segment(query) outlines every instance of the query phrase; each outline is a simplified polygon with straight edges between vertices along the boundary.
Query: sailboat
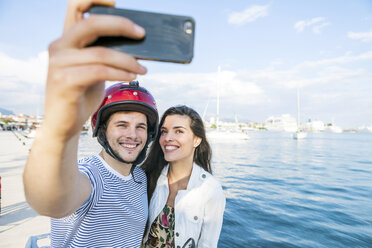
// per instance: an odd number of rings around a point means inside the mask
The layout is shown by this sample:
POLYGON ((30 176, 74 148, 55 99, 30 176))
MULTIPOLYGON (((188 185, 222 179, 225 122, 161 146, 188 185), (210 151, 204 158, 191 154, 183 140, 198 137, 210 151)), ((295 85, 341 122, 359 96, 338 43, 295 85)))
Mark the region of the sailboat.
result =
POLYGON ((299 139, 303 139, 307 137, 307 133, 303 131, 300 127, 300 99, 299 86, 297 86, 297 131, 293 134, 293 138, 297 140, 299 139))
POLYGON ((226 141, 239 140, 245 140, 250 139, 248 135, 242 131, 232 130, 222 130, 220 129, 219 120, 219 102, 220 104, 219 95, 219 88, 221 68, 219 65, 218 67, 217 96, 217 107, 216 126, 216 130, 209 130, 207 131, 207 135, 208 139, 215 140, 222 140, 226 141))

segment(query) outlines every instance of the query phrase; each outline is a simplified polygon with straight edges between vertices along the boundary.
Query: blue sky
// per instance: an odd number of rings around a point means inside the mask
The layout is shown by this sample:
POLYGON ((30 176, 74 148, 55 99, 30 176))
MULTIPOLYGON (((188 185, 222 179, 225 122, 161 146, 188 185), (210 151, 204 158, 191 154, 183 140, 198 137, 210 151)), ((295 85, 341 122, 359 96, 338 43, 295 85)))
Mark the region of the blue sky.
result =
MULTIPOLYGON (((326 0, 298 1, 294 0, 248 1, 198 1, 194 0, 182 1, 147 1, 117 0, 117 7, 193 16, 196 21, 196 36, 193 62, 189 65, 184 65, 156 62, 142 62, 147 66, 149 71, 147 75, 139 77, 140 82, 151 91, 157 100, 160 112, 173 105, 188 104, 203 114, 208 102, 207 116, 213 116, 216 111, 217 85, 220 81, 220 114, 222 118, 233 118, 235 114, 242 121, 263 121, 273 115, 290 114, 296 117, 296 88, 300 86, 301 98, 301 121, 305 123, 308 119, 321 120, 328 124, 333 118, 337 125, 346 128, 372 124, 372 0, 326 0), (217 67, 222 67, 219 75, 217 67)), ((44 87, 47 68, 47 48, 49 43, 61 35, 67 0, 52 0, 46 1, 37 0, 33 1, 0 1, 0 106, 18 113, 35 114, 43 114, 44 87)))

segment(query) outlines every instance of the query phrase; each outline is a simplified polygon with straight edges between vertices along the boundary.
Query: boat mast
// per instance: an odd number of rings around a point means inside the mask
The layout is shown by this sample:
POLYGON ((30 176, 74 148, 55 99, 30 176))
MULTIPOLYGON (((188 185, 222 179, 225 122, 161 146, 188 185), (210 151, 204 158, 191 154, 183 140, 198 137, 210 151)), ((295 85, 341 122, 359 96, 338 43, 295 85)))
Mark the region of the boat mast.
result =
POLYGON ((208 108, 211 96, 211 94, 210 92, 207 103, 204 109, 202 117, 202 120, 205 121, 206 112, 208 108))
POLYGON ((300 97, 299 86, 297 83, 297 129, 299 132, 300 128, 300 97))
POLYGON ((219 130, 219 90, 220 78, 221 66, 218 66, 217 81, 217 107, 216 105, 217 109, 216 124, 217 130, 219 130))

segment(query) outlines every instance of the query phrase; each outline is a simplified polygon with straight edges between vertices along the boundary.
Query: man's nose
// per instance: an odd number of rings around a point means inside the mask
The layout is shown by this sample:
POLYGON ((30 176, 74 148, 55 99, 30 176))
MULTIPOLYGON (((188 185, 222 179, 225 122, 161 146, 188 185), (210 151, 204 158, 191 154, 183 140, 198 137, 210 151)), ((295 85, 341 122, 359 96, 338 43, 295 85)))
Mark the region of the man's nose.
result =
POLYGON ((131 127, 127 128, 125 135, 126 137, 134 140, 137 136, 137 132, 136 127, 131 127))

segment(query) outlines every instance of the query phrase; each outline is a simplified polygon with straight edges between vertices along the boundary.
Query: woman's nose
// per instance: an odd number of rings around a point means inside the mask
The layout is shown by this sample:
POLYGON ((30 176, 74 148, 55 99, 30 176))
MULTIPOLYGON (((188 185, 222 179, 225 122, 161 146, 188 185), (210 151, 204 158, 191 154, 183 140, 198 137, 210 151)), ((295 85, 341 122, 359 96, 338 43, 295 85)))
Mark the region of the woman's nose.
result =
POLYGON ((165 141, 172 141, 173 139, 173 134, 170 132, 166 133, 165 134, 165 138, 164 136, 165 141))

